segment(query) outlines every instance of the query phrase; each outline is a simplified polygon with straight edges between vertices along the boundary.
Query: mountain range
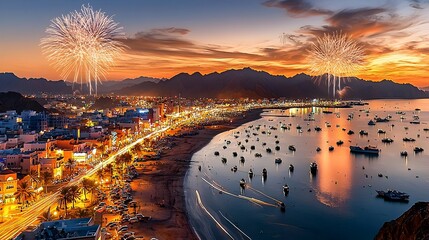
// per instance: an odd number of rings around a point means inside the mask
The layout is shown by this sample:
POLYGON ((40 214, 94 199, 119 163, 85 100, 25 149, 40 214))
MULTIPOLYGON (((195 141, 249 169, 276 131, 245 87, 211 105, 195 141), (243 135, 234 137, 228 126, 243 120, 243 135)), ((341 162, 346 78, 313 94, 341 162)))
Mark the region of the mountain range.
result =
MULTIPOLYGON (((99 84, 98 93, 103 94, 156 96, 175 96, 180 95, 184 97, 195 98, 205 97, 210 98, 277 98, 281 97, 288 98, 332 98, 332 90, 328 91, 326 76, 313 77, 303 73, 290 77, 279 75, 272 75, 263 71, 259 71, 249 68, 227 70, 221 73, 215 72, 204 75, 198 72, 192 74, 181 73, 169 79, 161 79, 146 77, 141 77, 133 79, 127 79, 120 81, 103 81, 103 84, 99 84)), ((399 84, 390 80, 374 81, 368 81, 354 77, 344 78, 341 84, 342 89, 340 96, 347 99, 408 98, 429 98, 429 93, 425 92, 410 84, 399 84)), ((70 94, 77 90, 87 92, 85 86, 80 87, 64 81, 51 81, 44 79, 31 79, 20 78, 11 73, 0 73, 0 91, 14 91, 26 94, 38 94, 42 93, 55 94, 70 94)))
MULTIPOLYGON (((277 98, 281 97, 288 98, 330 98, 332 95, 332 91, 329 86, 331 93, 328 93, 328 89, 326 76, 320 76, 316 78, 302 73, 291 77, 287 77, 280 75, 272 75, 263 71, 257 71, 250 68, 235 70, 230 70, 220 73, 216 72, 204 75, 197 72, 193 74, 181 73, 168 80, 157 83, 149 82, 144 82, 130 87, 126 87, 118 91, 117 94, 130 95, 161 96, 171 96, 180 95, 184 97, 201 98, 199 97, 218 98, 277 98)), ((396 83, 390 80, 384 80, 376 82, 363 80, 355 77, 343 78, 341 96, 348 99, 367 99, 390 98, 424 98, 429 97, 429 94, 410 84, 402 84, 396 83)))
POLYGON ((37 112, 41 112, 46 111, 46 109, 36 101, 32 99, 24 97, 20 93, 12 92, 0 92, 0 112, 5 112, 9 110, 15 110, 19 113, 20 113, 24 110, 33 110, 37 112))

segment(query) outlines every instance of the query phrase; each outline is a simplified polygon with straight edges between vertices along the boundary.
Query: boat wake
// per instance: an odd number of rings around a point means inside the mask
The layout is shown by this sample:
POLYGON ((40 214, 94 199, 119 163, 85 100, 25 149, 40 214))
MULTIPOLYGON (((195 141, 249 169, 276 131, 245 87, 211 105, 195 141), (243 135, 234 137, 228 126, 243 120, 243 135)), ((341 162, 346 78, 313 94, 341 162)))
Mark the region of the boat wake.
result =
POLYGON ((251 238, 246 234, 238 227, 230 220, 225 216, 223 215, 221 211, 219 211, 219 212, 224 219, 226 220, 234 227, 242 234, 246 237, 251 240, 253 238, 251 238))
POLYGON ((248 197, 241 195, 237 195, 229 192, 222 188, 211 183, 207 180, 205 178, 201 177, 204 182, 205 182, 215 189, 221 192, 234 197, 247 200, 253 203, 254 203, 267 206, 276 207, 278 206, 261 200, 249 197, 248 197))
POLYGON ((231 239, 234 239, 230 233, 217 221, 211 213, 207 210, 203 204, 199 194, 198 190, 196 190, 197 201, 200 207, 211 217, 218 227, 224 231, 231 239))

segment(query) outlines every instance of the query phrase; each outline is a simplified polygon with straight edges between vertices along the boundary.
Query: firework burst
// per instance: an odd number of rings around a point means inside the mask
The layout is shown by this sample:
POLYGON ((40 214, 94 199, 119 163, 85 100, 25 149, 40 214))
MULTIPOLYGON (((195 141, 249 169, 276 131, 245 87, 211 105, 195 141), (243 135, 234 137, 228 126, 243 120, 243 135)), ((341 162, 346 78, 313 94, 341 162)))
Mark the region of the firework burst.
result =
POLYGON ((60 73, 63 78, 68 79, 71 75, 74 82, 87 83, 91 95, 94 91, 97 95, 97 84, 101 82, 101 78, 104 78, 107 71, 114 63, 114 61, 124 49, 125 45, 117 40, 125 38, 122 28, 109 16, 99 10, 95 12, 91 6, 82 5, 81 11, 75 11, 57 18, 51 20, 51 24, 46 30, 47 36, 41 39, 41 45, 42 51, 47 57, 52 64, 60 73))
POLYGON ((324 34, 323 37, 317 38, 317 41, 313 44, 308 56, 311 72, 316 75, 320 75, 327 74, 327 79, 328 93, 329 95, 329 90, 332 86, 332 93, 334 98, 338 89, 341 90, 341 81, 346 77, 352 76, 363 64, 364 52, 357 42, 346 35, 341 33, 333 33, 331 34, 324 34))

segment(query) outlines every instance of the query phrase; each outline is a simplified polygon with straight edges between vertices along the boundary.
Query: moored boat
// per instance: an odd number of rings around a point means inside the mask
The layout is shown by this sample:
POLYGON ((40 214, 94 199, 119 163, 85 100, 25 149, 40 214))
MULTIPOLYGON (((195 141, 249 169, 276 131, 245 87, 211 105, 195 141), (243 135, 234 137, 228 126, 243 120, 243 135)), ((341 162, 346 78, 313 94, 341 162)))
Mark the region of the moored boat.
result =
POLYGON ((394 140, 390 138, 383 138, 381 141, 384 143, 392 143, 394 140))
POLYGON ((242 178, 240 181, 240 187, 244 188, 246 183, 246 181, 242 178))
POLYGON ((249 178, 252 178, 254 174, 252 169, 250 169, 248 173, 249 174, 249 178))
POLYGON ((399 153, 401 154, 400 155, 405 157, 409 155, 408 154, 407 151, 403 151, 399 153))
POLYGON ((282 159, 278 158, 276 158, 275 161, 276 164, 278 164, 282 163, 282 159))
POLYGON ((318 169, 317 168, 317 163, 316 162, 312 162, 310 165, 310 171, 312 174, 316 174, 318 169))
POLYGON ((350 152, 354 153, 369 154, 378 155, 380 150, 377 148, 373 146, 367 146, 363 148, 359 146, 350 146, 350 152))
POLYGON ((368 123, 368 125, 371 125, 369 126, 374 125, 375 125, 377 124, 373 121, 371 119, 368 123))
POLYGON ((289 145, 288 149, 291 151, 296 151, 296 149, 294 145, 289 145))
POLYGON ((289 171, 292 172, 294 171, 294 167, 291 163, 289 166, 289 171))
POLYGON ((288 194, 289 192, 289 187, 286 183, 283 187, 283 190, 285 194, 288 194))
POLYGON ((388 201, 408 201, 409 199, 409 195, 403 192, 402 192, 395 190, 390 190, 390 189, 386 191, 378 190, 376 190, 377 194, 377 196, 383 198, 388 201))

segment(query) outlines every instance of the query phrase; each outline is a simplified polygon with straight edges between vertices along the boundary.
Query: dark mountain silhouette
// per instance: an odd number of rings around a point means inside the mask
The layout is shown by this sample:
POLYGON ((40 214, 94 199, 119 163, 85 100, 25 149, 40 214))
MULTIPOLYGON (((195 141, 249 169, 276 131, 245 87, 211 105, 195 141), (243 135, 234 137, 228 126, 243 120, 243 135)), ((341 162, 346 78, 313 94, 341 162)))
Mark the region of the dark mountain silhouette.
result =
POLYGON ((46 111, 46 109, 36 101, 28 98, 26 98, 19 93, 13 92, 0 92, 0 112, 5 112, 9 110, 15 110, 19 113, 23 111, 24 110, 35 110, 33 111, 41 112, 46 111))
MULTIPOLYGON (((100 94, 109 94, 119 90, 123 88, 129 87, 145 82, 152 82, 157 83, 167 79, 163 79, 148 77, 140 76, 140 77, 132 79, 128 78, 129 79, 119 80, 111 80, 103 81, 97 85, 98 90, 97 93, 100 94)), ((88 94, 89 92, 88 86, 85 84, 81 85, 80 83, 65 82, 68 86, 73 87, 73 90, 79 92, 79 93, 88 94)))
POLYGON ((5 92, 10 91, 19 92, 23 94, 38 94, 42 93, 55 94, 72 94, 72 87, 67 85, 64 81, 49 81, 43 78, 32 78, 28 79, 24 78, 20 78, 12 73, 0 73, 0 92, 5 92))
MULTIPOLYGON (((127 95, 166 96, 175 96, 179 94, 184 97, 198 98, 202 97, 217 98, 277 98, 281 97, 290 98, 330 98, 332 93, 328 94, 326 82, 326 76, 314 77, 301 73, 292 77, 276 76, 263 71, 257 71, 250 68, 246 68, 238 70, 230 70, 220 73, 216 72, 204 75, 197 72, 191 75, 186 73, 181 73, 173 77, 169 80, 156 83, 152 82, 145 82, 129 87, 124 88, 116 93, 127 95)), ((399 84, 389 80, 384 80, 379 82, 367 81, 353 77, 347 79, 342 84, 343 91, 341 93, 341 97, 349 99, 403 98, 427 98, 429 95, 410 84, 399 84)))

